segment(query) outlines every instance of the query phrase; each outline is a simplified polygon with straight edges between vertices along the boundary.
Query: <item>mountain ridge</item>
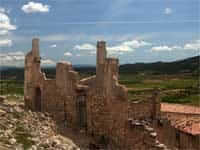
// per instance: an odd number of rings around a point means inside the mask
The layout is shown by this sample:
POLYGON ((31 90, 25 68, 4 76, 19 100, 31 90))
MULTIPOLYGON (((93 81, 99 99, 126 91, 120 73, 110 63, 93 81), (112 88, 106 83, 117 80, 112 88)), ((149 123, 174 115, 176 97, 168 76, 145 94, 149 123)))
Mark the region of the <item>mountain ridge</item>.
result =
MULTIPOLYGON (((160 62, 146 63, 142 63, 128 64, 120 65, 119 69, 120 73, 132 73, 145 72, 149 72, 161 74, 167 74, 186 73, 194 73, 198 75, 200 71, 200 55, 196 56, 180 60, 172 61, 174 62, 160 62)), ((22 67, 7 67, 3 66, 5 67, 0 67, 0 79, 16 78, 15 79, 23 80, 24 76, 24 68, 22 67)), ((78 65, 79 66, 73 65, 74 69, 80 73, 91 74, 91 75, 95 74, 96 71, 96 67, 91 65, 82 65, 84 66, 78 65)), ((46 67, 42 68, 43 73, 44 72, 49 76, 55 76, 56 71, 55 67, 46 67)))

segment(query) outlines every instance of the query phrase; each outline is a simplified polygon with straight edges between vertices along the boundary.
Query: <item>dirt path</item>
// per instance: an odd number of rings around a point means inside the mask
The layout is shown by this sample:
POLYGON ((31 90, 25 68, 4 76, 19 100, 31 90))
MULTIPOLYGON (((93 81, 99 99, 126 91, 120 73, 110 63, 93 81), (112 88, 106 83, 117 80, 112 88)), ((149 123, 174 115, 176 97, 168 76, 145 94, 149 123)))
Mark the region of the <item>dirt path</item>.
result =
POLYGON ((162 103, 161 106, 161 111, 166 112, 175 112, 189 114, 200 114, 200 107, 187 105, 177 104, 162 103))

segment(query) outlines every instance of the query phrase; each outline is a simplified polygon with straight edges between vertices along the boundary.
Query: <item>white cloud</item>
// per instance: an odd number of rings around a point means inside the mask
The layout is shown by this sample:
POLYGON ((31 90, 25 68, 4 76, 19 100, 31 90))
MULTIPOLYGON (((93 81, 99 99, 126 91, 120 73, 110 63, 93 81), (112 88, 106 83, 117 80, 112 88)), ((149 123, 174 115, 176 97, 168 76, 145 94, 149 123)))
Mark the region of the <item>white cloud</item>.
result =
POLYGON ((196 40, 196 41, 189 43, 185 44, 184 47, 185 50, 200 50, 200 40, 196 40))
POLYGON ((195 41, 188 43, 187 43, 182 46, 166 46, 168 45, 160 46, 155 46, 151 48, 152 53, 154 51, 167 51, 182 50, 200 50, 200 40, 195 40, 195 41))
POLYGON ((68 52, 66 52, 65 51, 64 56, 72 56, 72 53, 68 52))
POLYGON ((89 55, 96 55, 96 51, 91 51, 90 50, 89 55))
POLYGON ((17 52, 11 52, 7 53, 7 56, 11 58, 12 61, 24 61, 25 60, 25 56, 23 52, 19 51, 15 51, 17 52))
POLYGON ((0 11, 1 13, 5 13, 9 14, 11 10, 12 9, 6 9, 2 7, 0 7, 0 11))
POLYGON ((50 6, 49 5, 45 5, 41 3, 33 2, 32 1, 27 4, 23 5, 21 9, 26 13, 34 13, 39 12, 44 13, 49 12, 50 8, 50 6))
POLYGON ((83 55, 77 54, 76 53, 76 57, 81 57, 83 55))
POLYGON ((8 34, 8 30, 0 30, 0 35, 7 35, 8 34))
POLYGON ((24 63, 25 57, 24 53, 20 51, 16 51, 16 52, 0 53, 0 65, 5 66, 23 65, 24 63))
POLYGON ((11 24, 10 22, 10 18, 5 14, 1 12, 0 13, 0 31, 6 33, 4 32, 8 32, 10 30, 16 30, 16 26, 11 24))
POLYGON ((55 65, 56 64, 53 60, 49 59, 41 59, 41 65, 55 65))
POLYGON ((138 48, 151 45, 152 44, 144 41, 133 40, 131 41, 126 41, 121 44, 134 48, 138 48))
POLYGON ((107 48, 108 51, 114 52, 114 51, 118 52, 122 51, 120 52, 128 52, 136 50, 126 45, 122 45, 124 44, 110 47, 107 48))
MULTIPOLYGON (((22 66, 24 65, 25 55, 22 51, 14 51, 16 52, 0 53, 0 65, 3 66, 22 66)), ((56 63, 52 60, 47 58, 44 59, 43 57, 41 60, 41 64, 44 65, 53 65, 56 63)))
POLYGON ((172 47, 164 45, 165 46, 156 46, 151 48, 151 51, 171 51, 179 49, 181 49, 181 47, 179 46, 172 46, 172 47))
MULTIPOLYGON (((6 11, 5 9, 0 7, 0 36, 3 36, 8 34, 10 32, 8 31, 15 30, 16 30, 16 26, 11 24, 10 19, 6 13, 5 15, 6 11)), ((0 47, 7 47, 12 45, 12 40, 4 38, 1 38, 0 41, 0 47)))
POLYGON ((58 46, 55 44, 49 46, 52 48, 56 48, 58 46))
POLYGON ((8 55, 11 56, 24 56, 24 53, 20 51, 15 51, 17 52, 9 52, 8 55))
POLYGON ((173 12, 171 8, 165 8, 164 13, 164 14, 169 15, 173 13, 171 12, 173 12))
POLYGON ((25 56, 13 56, 13 59, 17 61, 25 60, 25 56))
POLYGON ((106 49, 108 49, 108 53, 112 54, 121 52, 120 54, 124 53, 125 52, 130 52, 135 51, 135 49, 147 46, 149 46, 152 44, 144 41, 133 40, 129 40, 131 41, 125 41, 118 45, 109 47, 106 49))
POLYGON ((91 44, 86 43, 86 44, 79 45, 75 45, 74 48, 76 50, 95 50, 96 48, 97 47, 91 44))
POLYGON ((3 40, 0 40, 0 47, 7 47, 12 45, 12 41, 7 39, 3 40))
POLYGON ((6 12, 5 8, 0 7, 0 12, 5 13, 6 12))
MULTIPOLYGON (((121 55, 125 52, 130 52, 135 51, 135 49, 147 46, 149 46, 152 44, 141 40, 128 40, 130 41, 125 41, 117 45, 109 46, 107 48, 109 54, 117 54, 117 53, 121 55)), ((96 53, 96 46, 92 44, 86 43, 85 44, 79 45, 75 45, 73 49, 78 50, 85 50, 89 51, 88 55, 95 55, 96 53)))
POLYGON ((154 51, 171 51, 173 49, 171 47, 165 46, 154 46, 156 47, 152 47, 151 50, 154 51))

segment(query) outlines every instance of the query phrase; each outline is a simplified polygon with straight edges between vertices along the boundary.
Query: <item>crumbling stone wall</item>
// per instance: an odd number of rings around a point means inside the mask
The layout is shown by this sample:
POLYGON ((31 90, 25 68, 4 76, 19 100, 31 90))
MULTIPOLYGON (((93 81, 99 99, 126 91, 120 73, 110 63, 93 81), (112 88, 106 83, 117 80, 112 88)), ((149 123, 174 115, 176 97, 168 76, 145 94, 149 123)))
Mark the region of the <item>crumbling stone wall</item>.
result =
POLYGON ((76 88, 78 80, 78 75, 77 73, 73 71, 72 66, 70 63, 66 62, 59 62, 56 67, 56 79, 47 79, 43 73, 42 74, 40 66, 39 45, 39 39, 33 39, 32 44, 32 50, 26 55, 25 64, 25 83, 24 94, 25 104, 27 108, 37 111, 42 111, 49 112, 53 115, 55 119, 61 122, 64 121, 68 122, 69 125, 75 125, 76 123, 76 113, 75 106, 76 92, 76 88), (37 101, 37 94, 36 90, 39 89, 41 93, 41 95, 40 102, 37 101), (41 103, 41 108, 36 108, 37 104, 35 103, 41 103))
MULTIPOLYGON (((150 120, 159 120, 161 115, 160 110, 160 102, 158 98, 158 93, 154 93, 152 97, 147 101, 143 101, 136 103, 129 103, 127 96, 127 89, 118 83, 119 72, 118 68, 119 62, 117 58, 107 58, 106 51, 106 43, 102 41, 97 42, 96 75, 94 76, 79 80, 79 74, 73 70, 71 63, 67 62, 59 62, 56 66, 56 79, 47 79, 45 75, 41 71, 40 65, 39 44, 39 39, 33 39, 32 44, 32 50, 26 55, 25 64, 25 75, 24 94, 25 106, 29 109, 36 111, 48 112, 52 114, 55 120, 59 123, 72 128, 84 130, 100 143, 107 144, 119 147, 122 149, 149 149, 156 150, 165 149, 165 146, 157 142, 158 138, 154 129, 152 130, 150 126, 151 125, 155 127, 150 120)), ((171 136, 165 136, 168 138, 171 136)))
POLYGON ((145 120, 147 119, 156 120, 160 119, 161 115, 161 109, 160 98, 157 90, 155 90, 152 95, 152 96, 144 100, 136 101, 129 102, 129 109, 128 114, 129 112, 129 118, 131 118, 139 120, 145 120))
POLYGON ((106 47, 105 42, 101 41, 97 43, 97 65, 96 76, 91 78, 86 79, 81 81, 82 84, 89 85, 87 93, 87 112, 88 132, 99 139, 103 138, 111 140, 118 144, 124 137, 125 121, 127 118, 128 111, 127 110, 127 92, 125 87, 118 84, 118 60, 113 58, 106 58, 106 47))
POLYGON ((45 78, 45 76, 46 75, 42 74, 40 67, 40 63, 39 46, 39 39, 33 39, 32 44, 32 50, 26 55, 25 62, 25 73, 24 94, 25 92, 24 96, 26 107, 30 108, 31 109, 36 110, 36 101, 34 101, 34 100, 36 96, 36 88, 40 89, 42 91, 42 84, 45 78))
MULTIPOLYGON (((133 135, 137 133, 143 137, 144 132, 136 129, 132 132, 128 131, 127 125, 127 121, 129 110, 129 105, 127 98, 127 89, 118 83, 118 66, 119 64, 118 59, 112 58, 107 58, 106 53, 106 44, 103 40, 97 43, 97 60, 96 75, 79 81, 78 78, 78 73, 73 71, 71 63, 65 62, 59 62, 56 67, 56 79, 47 79, 45 75, 41 72, 39 50, 39 39, 33 39, 32 50, 27 54, 25 62, 25 103, 27 108, 38 111, 50 112, 59 123, 62 123, 70 127, 76 128, 80 127, 81 116, 84 117, 79 111, 82 113, 86 114, 85 119, 87 125, 85 129, 88 133, 93 135, 99 142, 102 138, 111 144, 116 144, 120 147, 124 147, 126 145, 127 135, 133 133, 133 135), (84 113, 84 109, 77 108, 82 100, 86 111, 85 113, 84 113), (38 107, 37 103, 41 103, 38 107), (82 95, 81 101, 79 100, 82 95)), ((151 112, 152 106, 147 110, 151 112)))

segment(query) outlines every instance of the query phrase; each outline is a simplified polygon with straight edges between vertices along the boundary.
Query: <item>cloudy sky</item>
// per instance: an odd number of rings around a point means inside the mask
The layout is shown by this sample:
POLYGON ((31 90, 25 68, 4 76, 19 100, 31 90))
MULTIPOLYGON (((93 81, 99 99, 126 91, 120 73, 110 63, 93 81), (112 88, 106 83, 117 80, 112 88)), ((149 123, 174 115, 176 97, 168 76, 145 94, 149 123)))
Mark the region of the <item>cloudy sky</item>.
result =
POLYGON ((0 0, 0 53, 1 65, 21 65, 24 60, 24 56, 31 48, 31 41, 33 37, 40 37, 40 47, 43 64, 52 64, 60 60, 65 60, 70 61, 74 64, 95 64, 96 44, 97 40, 105 40, 107 43, 107 49, 110 57, 119 57, 121 64, 126 63, 165 61, 172 61, 198 55, 200 47, 199 26, 200 4, 200 0, 98 0, 9 0, 0 0))

